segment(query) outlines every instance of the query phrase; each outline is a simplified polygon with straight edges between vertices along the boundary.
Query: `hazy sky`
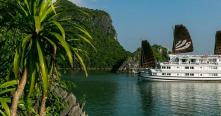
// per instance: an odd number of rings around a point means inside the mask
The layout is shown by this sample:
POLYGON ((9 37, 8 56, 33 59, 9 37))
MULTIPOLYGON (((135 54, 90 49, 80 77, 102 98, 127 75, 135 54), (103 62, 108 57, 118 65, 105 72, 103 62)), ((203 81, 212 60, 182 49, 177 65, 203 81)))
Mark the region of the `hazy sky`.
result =
POLYGON ((159 44, 164 46, 170 49, 172 48, 173 35, 173 31, 172 29, 175 24, 184 24, 188 29, 193 39, 194 51, 195 54, 212 54, 214 47, 215 33, 217 30, 221 30, 221 0, 71 0, 79 5, 95 9, 101 9, 107 11, 111 15, 115 29, 117 30, 119 43, 124 46, 124 48, 130 51, 133 51, 139 46, 142 39, 146 39, 150 41, 151 44, 159 44))

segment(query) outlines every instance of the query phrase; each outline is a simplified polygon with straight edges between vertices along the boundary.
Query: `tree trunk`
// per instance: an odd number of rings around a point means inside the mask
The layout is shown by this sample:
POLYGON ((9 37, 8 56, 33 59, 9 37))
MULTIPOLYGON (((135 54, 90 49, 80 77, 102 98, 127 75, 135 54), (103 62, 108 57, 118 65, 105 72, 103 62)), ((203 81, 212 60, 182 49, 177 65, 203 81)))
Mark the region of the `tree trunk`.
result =
POLYGON ((42 96, 42 99, 40 111, 40 116, 45 116, 45 107, 47 98, 45 94, 42 96))
POLYGON ((19 103, 19 100, 24 90, 25 84, 26 86, 27 78, 27 66, 24 70, 23 75, 22 73, 22 78, 20 79, 18 87, 15 93, 14 92, 12 103, 10 111, 11 109, 11 116, 16 116, 18 103, 19 103))

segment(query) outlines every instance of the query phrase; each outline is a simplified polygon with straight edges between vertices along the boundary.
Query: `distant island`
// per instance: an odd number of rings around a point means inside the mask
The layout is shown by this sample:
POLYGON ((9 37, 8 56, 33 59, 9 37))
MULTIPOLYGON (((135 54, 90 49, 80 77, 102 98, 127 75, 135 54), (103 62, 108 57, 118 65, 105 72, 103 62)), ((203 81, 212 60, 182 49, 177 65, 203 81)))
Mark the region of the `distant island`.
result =
MULTIPOLYGON (((141 48, 139 48, 131 55, 133 56, 128 57, 127 60, 126 60, 119 65, 119 68, 116 69, 115 72, 128 72, 132 71, 130 69, 134 68, 138 68, 140 67, 141 53, 141 48)), ((153 52, 154 58, 155 56, 156 61, 163 62, 168 60, 168 54, 169 52, 167 48, 163 47, 160 45, 152 45, 151 48, 153 52)))

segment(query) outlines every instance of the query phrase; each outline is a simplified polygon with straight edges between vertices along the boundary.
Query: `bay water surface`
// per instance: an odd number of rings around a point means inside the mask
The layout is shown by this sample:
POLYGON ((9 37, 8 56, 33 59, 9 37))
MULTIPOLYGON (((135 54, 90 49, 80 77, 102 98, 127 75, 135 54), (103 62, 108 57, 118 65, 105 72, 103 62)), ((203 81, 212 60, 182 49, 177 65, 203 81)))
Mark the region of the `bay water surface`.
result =
POLYGON ((89 116, 170 116, 174 115, 189 116, 217 116, 221 115, 221 83, 217 82, 156 82, 138 81, 137 76, 125 74, 117 74, 102 72, 98 72, 94 73, 90 73, 89 77, 85 78, 83 74, 75 73, 71 73, 65 74, 64 78, 73 81, 77 86, 71 91, 78 97, 78 101, 85 104, 85 109, 89 116))

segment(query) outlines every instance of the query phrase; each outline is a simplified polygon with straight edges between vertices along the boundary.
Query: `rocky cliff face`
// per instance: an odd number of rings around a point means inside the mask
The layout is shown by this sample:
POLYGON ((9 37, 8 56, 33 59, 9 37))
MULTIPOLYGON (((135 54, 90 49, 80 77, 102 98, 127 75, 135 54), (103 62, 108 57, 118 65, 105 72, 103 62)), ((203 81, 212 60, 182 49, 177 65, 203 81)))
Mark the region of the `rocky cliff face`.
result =
POLYGON ((53 85, 52 90, 57 96, 57 97, 61 98, 61 101, 62 99, 65 104, 66 102, 66 105, 64 109, 60 112, 60 116, 87 116, 86 112, 83 111, 83 107, 81 106, 80 105, 77 101, 77 100, 74 94, 73 93, 69 93, 65 90, 60 87, 56 86, 54 86, 53 85))
POLYGON ((117 37, 116 31, 115 30, 112 24, 112 22, 111 18, 109 14, 103 11, 99 10, 92 10, 93 13, 90 14, 92 14, 88 20, 86 21, 91 22, 92 22, 93 28, 94 29, 90 31, 94 32, 92 31, 95 30, 102 32, 101 34, 107 35, 115 37, 117 37))

